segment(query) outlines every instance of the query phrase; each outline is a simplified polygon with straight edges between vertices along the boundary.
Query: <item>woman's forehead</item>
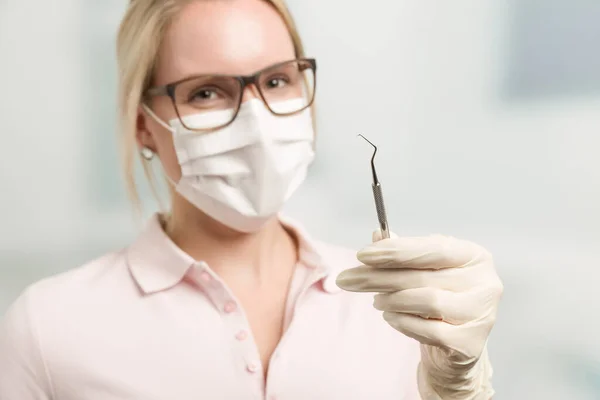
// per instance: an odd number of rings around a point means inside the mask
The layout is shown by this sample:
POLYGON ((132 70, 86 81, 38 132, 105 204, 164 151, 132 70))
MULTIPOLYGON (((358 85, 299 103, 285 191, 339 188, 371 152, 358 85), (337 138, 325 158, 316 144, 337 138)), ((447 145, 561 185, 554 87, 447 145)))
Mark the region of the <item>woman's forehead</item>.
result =
POLYGON ((191 75, 209 73, 240 75, 250 74, 269 65, 294 58, 295 53, 293 43, 284 21, 273 7, 263 0, 214 0, 192 2, 176 17, 167 32, 161 47, 157 69, 156 84, 164 84, 191 75))

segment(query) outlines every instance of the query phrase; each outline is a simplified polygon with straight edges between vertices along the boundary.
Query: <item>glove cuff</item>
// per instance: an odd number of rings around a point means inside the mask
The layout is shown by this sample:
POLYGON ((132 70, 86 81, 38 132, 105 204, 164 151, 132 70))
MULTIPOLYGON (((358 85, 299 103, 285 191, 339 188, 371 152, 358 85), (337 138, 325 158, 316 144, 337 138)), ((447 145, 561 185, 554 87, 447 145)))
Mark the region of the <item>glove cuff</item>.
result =
POLYGON ((422 357, 417 370, 417 376, 420 395, 423 400, 490 400, 495 393, 491 383, 493 371, 486 347, 478 360, 463 364, 446 365, 441 369, 440 360, 432 353, 439 349, 428 346, 422 345, 421 349, 422 357))

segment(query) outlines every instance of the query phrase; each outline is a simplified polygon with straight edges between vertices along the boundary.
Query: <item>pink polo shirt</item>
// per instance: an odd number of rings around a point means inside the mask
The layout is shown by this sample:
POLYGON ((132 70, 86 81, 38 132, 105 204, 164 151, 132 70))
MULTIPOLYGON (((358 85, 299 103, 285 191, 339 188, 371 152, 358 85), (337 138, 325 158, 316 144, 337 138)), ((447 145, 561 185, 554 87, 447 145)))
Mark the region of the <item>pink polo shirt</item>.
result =
POLYGON ((31 285, 8 310, 0 329, 0 400, 221 400, 311 400, 354 399, 377 400, 417 400, 416 368, 420 357, 418 343, 389 327, 372 305, 372 295, 341 292, 334 283, 339 271, 359 265, 354 252, 313 241, 294 223, 282 221, 297 234, 300 245, 300 257, 287 304, 285 332, 270 361, 268 375, 264 377, 259 355, 243 310, 233 294, 207 264, 193 259, 177 247, 165 234, 156 215, 133 244, 121 251, 106 255, 81 267, 31 285))

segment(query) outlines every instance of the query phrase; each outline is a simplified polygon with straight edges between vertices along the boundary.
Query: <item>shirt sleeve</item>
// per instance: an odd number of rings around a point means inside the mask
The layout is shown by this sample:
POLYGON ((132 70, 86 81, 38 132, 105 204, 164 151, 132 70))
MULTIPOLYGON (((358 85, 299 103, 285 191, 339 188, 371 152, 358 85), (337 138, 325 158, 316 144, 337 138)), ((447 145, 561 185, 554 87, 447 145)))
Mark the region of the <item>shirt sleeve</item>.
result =
POLYGON ((26 291, 11 306, 0 323, 0 400, 52 400, 51 387, 39 342, 30 305, 31 295, 30 291, 26 291))

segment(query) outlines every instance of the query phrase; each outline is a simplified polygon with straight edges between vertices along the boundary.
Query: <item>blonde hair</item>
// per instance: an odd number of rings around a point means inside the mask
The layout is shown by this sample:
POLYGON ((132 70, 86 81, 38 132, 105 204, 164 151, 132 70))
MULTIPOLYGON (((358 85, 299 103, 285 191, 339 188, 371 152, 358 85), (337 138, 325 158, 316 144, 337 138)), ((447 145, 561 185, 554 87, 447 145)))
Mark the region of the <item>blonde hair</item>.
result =
MULTIPOLYGON (((151 85, 159 51, 164 35, 172 20, 185 5, 191 2, 201 0, 131 0, 125 15, 120 25, 117 40, 117 54, 119 81, 119 109, 121 153, 127 190, 129 196, 136 209, 140 210, 141 203, 135 178, 135 155, 140 153, 137 150, 136 137, 138 109, 141 103, 144 93, 151 85)), ((272 6, 280 15, 286 24, 295 48, 296 57, 304 57, 304 48, 295 24, 287 7, 284 0, 263 0, 272 6)), ((158 199, 154 177, 150 165, 140 157, 147 178, 154 195, 158 199)))

